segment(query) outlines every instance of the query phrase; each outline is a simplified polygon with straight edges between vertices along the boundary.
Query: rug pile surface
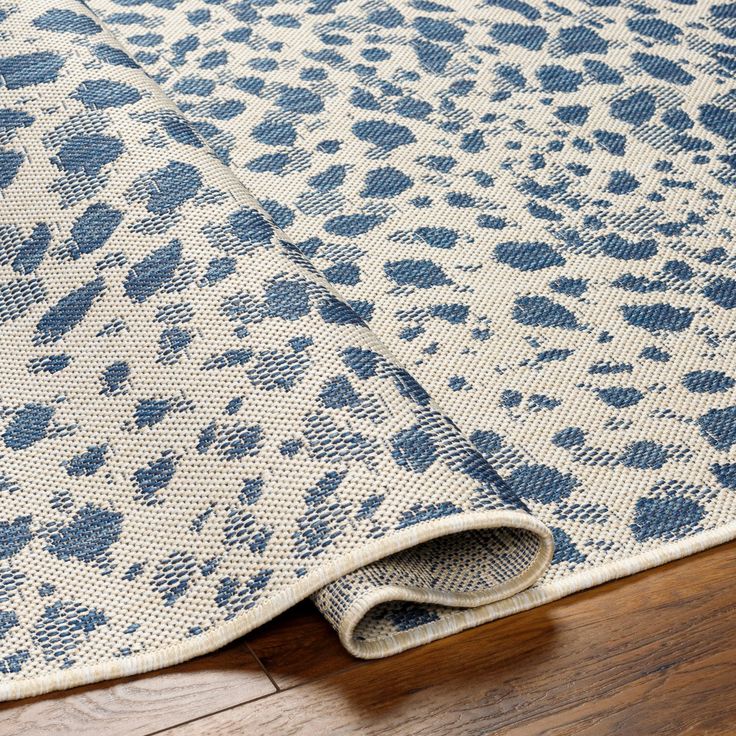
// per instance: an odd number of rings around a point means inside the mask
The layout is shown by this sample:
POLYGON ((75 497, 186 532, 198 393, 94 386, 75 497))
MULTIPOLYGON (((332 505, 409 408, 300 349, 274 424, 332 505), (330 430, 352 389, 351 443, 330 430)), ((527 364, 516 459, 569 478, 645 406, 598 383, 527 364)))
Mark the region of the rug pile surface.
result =
POLYGON ((700 2, 457 0, 0 0, 0 698, 12 699, 162 667, 211 651, 310 596, 355 656, 381 657, 736 537, 736 4, 700 2))

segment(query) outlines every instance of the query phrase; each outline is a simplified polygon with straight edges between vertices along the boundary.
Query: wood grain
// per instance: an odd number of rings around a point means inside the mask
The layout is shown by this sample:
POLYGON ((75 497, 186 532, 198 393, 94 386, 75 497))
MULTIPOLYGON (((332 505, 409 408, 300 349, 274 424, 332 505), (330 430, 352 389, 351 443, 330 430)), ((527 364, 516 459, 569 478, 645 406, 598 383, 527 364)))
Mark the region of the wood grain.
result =
POLYGON ((217 652, 162 671, 85 686, 0 706, 0 735, 5 736, 129 736, 142 735, 273 693, 276 689, 242 639, 217 652))
MULTIPOLYGON (((736 542, 516 615, 385 660, 363 663, 322 676, 318 665, 304 663, 317 661, 323 645, 320 636, 307 635, 298 641, 291 640, 288 621, 283 621, 282 648, 277 645, 280 622, 273 623, 260 645, 271 673, 282 682, 303 682, 261 701, 232 708, 165 732, 169 736, 228 736, 238 734, 444 734, 583 735, 732 734, 736 731, 736 587, 731 583, 736 572, 736 542), (312 673, 317 679, 304 682, 312 673)), ((304 621, 301 630, 317 631, 304 621)))

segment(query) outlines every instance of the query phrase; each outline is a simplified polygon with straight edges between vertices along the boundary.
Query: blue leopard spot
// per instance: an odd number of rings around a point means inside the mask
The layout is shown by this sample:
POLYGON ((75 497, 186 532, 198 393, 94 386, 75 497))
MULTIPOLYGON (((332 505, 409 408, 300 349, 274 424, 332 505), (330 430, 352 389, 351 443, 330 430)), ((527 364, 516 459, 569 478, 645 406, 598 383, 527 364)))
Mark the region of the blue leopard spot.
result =
POLYGON ((413 186, 412 179, 400 171, 392 167, 385 167, 367 172, 365 179, 363 189, 359 195, 364 198, 391 198, 397 196, 413 186))
POLYGON ((690 328, 694 315, 689 309, 682 307, 674 307, 668 304, 659 303, 648 305, 636 305, 622 306, 621 311, 625 320, 630 324, 653 333, 661 331, 680 332, 690 328))
POLYGON ((164 399, 149 399, 139 401, 136 407, 134 415, 134 420, 137 428, 150 427, 162 421, 171 409, 171 402, 164 399))
POLYGON ((410 129, 405 126, 380 120, 371 120, 357 122, 352 126, 352 130, 356 137, 386 151, 391 151, 403 145, 407 145, 416 142, 416 138, 410 129))
POLYGON ((721 409, 712 409, 698 419, 697 423, 704 438, 714 447, 719 450, 729 450, 736 442, 736 406, 732 406, 721 409))
POLYGON ((431 503, 424 505, 418 503, 414 505, 408 510, 401 513, 399 517, 399 521, 396 528, 401 529, 409 527, 419 523, 430 521, 449 516, 455 514, 462 513, 463 510, 451 502, 447 501, 445 502, 431 503))
POLYGON ((299 87, 285 87, 281 92, 276 103, 283 109, 292 112, 307 114, 315 114, 321 112, 324 107, 321 97, 307 88, 299 87))
POLYGON ((22 244, 12 264, 13 270, 21 274, 29 274, 34 272, 41 263, 51 240, 51 232, 46 224, 42 223, 35 226, 30 236, 22 244))
POLYGON ((668 454, 665 448, 658 443, 648 440, 634 442, 626 448, 621 458, 621 462, 627 467, 645 470, 652 469, 658 469, 664 466, 668 458, 668 454))
POLYGON ((708 370, 699 370, 687 373, 682 379, 683 386, 689 391, 693 393, 721 393, 729 390, 736 385, 736 381, 722 371, 708 370))
POLYGON ((598 239, 598 243, 602 251, 608 256, 621 260, 646 260, 657 254, 658 248, 656 241, 652 239, 646 239, 636 242, 631 240, 627 240, 615 233, 611 233, 598 239))
POLYGON ((552 503, 568 497, 578 485, 578 481, 574 476, 562 473, 556 468, 541 464, 525 464, 515 469, 506 480, 514 493, 526 499, 530 499, 545 504, 552 503))
POLYGON ((691 532, 705 516, 705 509, 693 499, 676 496, 661 498, 639 498, 636 503, 634 520, 631 525, 631 530, 634 537, 639 543, 654 539, 662 539, 671 540, 678 539, 691 532))
POLYGON ((736 490, 736 463, 730 463, 722 464, 716 463, 710 466, 710 470, 715 476, 718 483, 726 488, 733 490, 736 490))
POLYGON ((169 244, 154 251, 132 267, 128 273, 124 282, 124 290, 127 296, 136 302, 144 302, 172 280, 175 272, 180 263, 182 255, 182 244, 177 240, 172 240, 169 244))
POLYGON ((196 195, 202 183, 200 173, 195 166, 177 161, 172 161, 164 167, 151 173, 150 178, 146 180, 146 189, 148 197, 147 207, 148 211, 158 214, 163 214, 171 211, 196 195))
POLYGON ((71 477, 88 477, 94 475, 105 463, 105 458, 107 449, 106 445, 90 446, 85 452, 75 456, 65 464, 67 473, 71 477))
POLYGON ((141 99, 141 94, 137 89, 125 83, 102 79, 85 81, 69 96, 80 101, 87 107, 91 109, 104 109, 112 107, 121 107, 128 104, 133 104, 141 99))
POLYGON ((643 394, 639 390, 632 387, 611 387, 597 390, 598 395, 604 403, 615 408, 624 408, 635 405, 643 398, 643 394))
POLYGON ((550 528, 553 536, 554 546, 554 553, 551 565, 560 564, 564 562, 575 564, 581 564, 586 561, 587 556, 581 552, 566 532, 562 529, 555 527, 550 528))
POLYGON ((48 551, 63 560, 67 560, 73 557, 84 562, 91 562, 101 558, 113 544, 119 540, 122 532, 122 514, 100 508, 88 503, 76 513, 70 524, 61 528, 50 535, 48 551))
POLYGON ((11 150, 0 150, 0 190, 10 186, 18 172, 24 159, 21 153, 11 150))
POLYGON ((656 55, 639 52, 632 53, 632 58, 644 71, 655 79, 680 85, 689 85, 694 81, 694 77, 683 69, 680 65, 664 57, 656 55))
POLYGON ((111 236, 122 220, 122 213, 103 202, 98 202, 88 207, 85 211, 76 221, 72 227, 71 234, 73 243, 71 249, 72 258, 78 258, 82 255, 93 252, 103 246, 111 236))
POLYGON ((437 286, 449 285, 453 283, 447 276, 440 266, 429 260, 420 260, 407 259, 384 263, 384 271, 390 279, 400 286, 408 285, 423 289, 431 288, 437 286))
POLYGON ((420 474, 425 472, 437 459, 437 447, 432 437, 417 425, 410 429, 402 430, 392 438, 392 456, 398 465, 420 474))
POLYGON ((88 36, 98 34, 101 30, 100 26, 91 18, 85 15, 80 14, 67 9, 57 8, 53 8, 34 19, 33 24, 38 29, 56 32, 65 32, 88 36))
POLYGON ((565 265, 565 259, 546 243, 540 242, 518 242, 512 241, 498 244, 495 250, 495 254, 498 261, 521 271, 535 271, 555 266, 565 265))
POLYGON ((328 233, 348 237, 364 234, 383 222, 383 218, 377 215, 373 215, 356 214, 354 215, 341 215, 330 219, 324 224, 324 228, 328 233))
POLYGON ((655 113, 656 109, 656 101, 654 96, 649 92, 641 90, 627 97, 614 100, 610 106, 610 111, 612 116, 634 126, 642 125, 651 119, 655 113))
POLYGON ((6 88, 10 90, 19 89, 28 86, 55 81, 64 62, 60 55, 50 52, 34 52, 36 53, 25 54, 9 57, 0 57, 0 76, 6 88))
POLYGON ((492 38, 500 43, 519 46, 531 50, 537 50, 541 49, 548 36, 547 31, 542 26, 528 25, 517 23, 496 23, 491 28, 489 32, 492 38))
POLYGON ((703 288, 702 292, 705 297, 718 306, 724 309, 732 309, 736 308, 736 280, 720 276, 710 282, 703 288))
POLYGON ((119 139, 97 134, 75 136, 64 143, 60 149, 55 159, 56 163, 64 170, 70 173, 82 172, 91 178, 99 175, 103 167, 119 158, 123 151, 123 144, 119 139))
POLYGON ((31 515, 19 516, 12 521, 0 521, 0 559, 6 559, 11 557, 21 551, 31 540, 33 536, 30 526, 32 519, 31 515))
POLYGON ((135 500, 140 501, 147 505, 153 505, 162 502, 156 495, 170 483, 174 476, 176 469, 176 464, 172 456, 168 454, 164 454, 159 458, 136 470, 131 477, 137 488, 135 500))
POLYGON ((528 296, 518 298, 515 302, 512 314, 513 319, 520 324, 529 326, 550 327, 555 327, 572 330, 580 326, 574 312, 544 296, 528 296))
POLYGON ((576 26, 560 30, 557 39, 563 52, 568 55, 589 54, 606 54, 608 50, 608 42, 592 29, 585 26, 576 26))

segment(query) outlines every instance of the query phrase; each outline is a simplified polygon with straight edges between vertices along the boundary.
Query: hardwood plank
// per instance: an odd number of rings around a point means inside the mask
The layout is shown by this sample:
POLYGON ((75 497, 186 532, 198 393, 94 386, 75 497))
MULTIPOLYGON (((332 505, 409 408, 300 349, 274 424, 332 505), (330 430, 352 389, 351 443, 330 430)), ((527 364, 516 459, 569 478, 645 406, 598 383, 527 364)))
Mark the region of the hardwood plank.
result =
POLYGON ((5 736, 87 736, 132 736, 145 734, 273 693, 276 689, 243 641, 239 640, 217 652, 167 669, 127 678, 118 679, 4 704, 0 708, 0 735, 5 736))
POLYGON ((248 635, 247 640, 253 652, 267 670, 279 689, 286 689, 344 669, 364 664, 364 660, 359 660, 348 653, 341 644, 335 631, 319 613, 311 602, 304 601, 277 618, 248 635))
MULTIPOLYGON (((635 736, 639 734, 733 734, 736 715, 736 587, 732 583, 736 568, 736 542, 462 633, 385 660, 364 663, 278 693, 257 703, 236 707, 167 731, 167 736, 220 736, 269 733, 290 734, 506 734, 573 734, 635 736)), ((277 622, 269 635, 269 665, 285 681, 318 671, 296 667, 293 645, 279 661, 277 622)), ((318 659, 321 643, 317 636, 304 643, 303 658, 318 659)), ((291 636, 285 624, 282 636, 285 643, 291 636)))

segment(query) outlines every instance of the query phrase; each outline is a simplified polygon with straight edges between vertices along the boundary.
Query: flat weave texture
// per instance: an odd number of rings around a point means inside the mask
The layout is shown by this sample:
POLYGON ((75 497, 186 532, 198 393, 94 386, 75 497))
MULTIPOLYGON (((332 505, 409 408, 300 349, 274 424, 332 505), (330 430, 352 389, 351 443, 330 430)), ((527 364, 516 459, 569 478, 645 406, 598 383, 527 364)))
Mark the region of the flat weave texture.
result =
POLYGON ((736 3, 614 0, 405 0, 0 0, 0 699, 13 699, 162 667, 212 651, 310 595, 351 653, 380 657, 736 537, 736 3))

